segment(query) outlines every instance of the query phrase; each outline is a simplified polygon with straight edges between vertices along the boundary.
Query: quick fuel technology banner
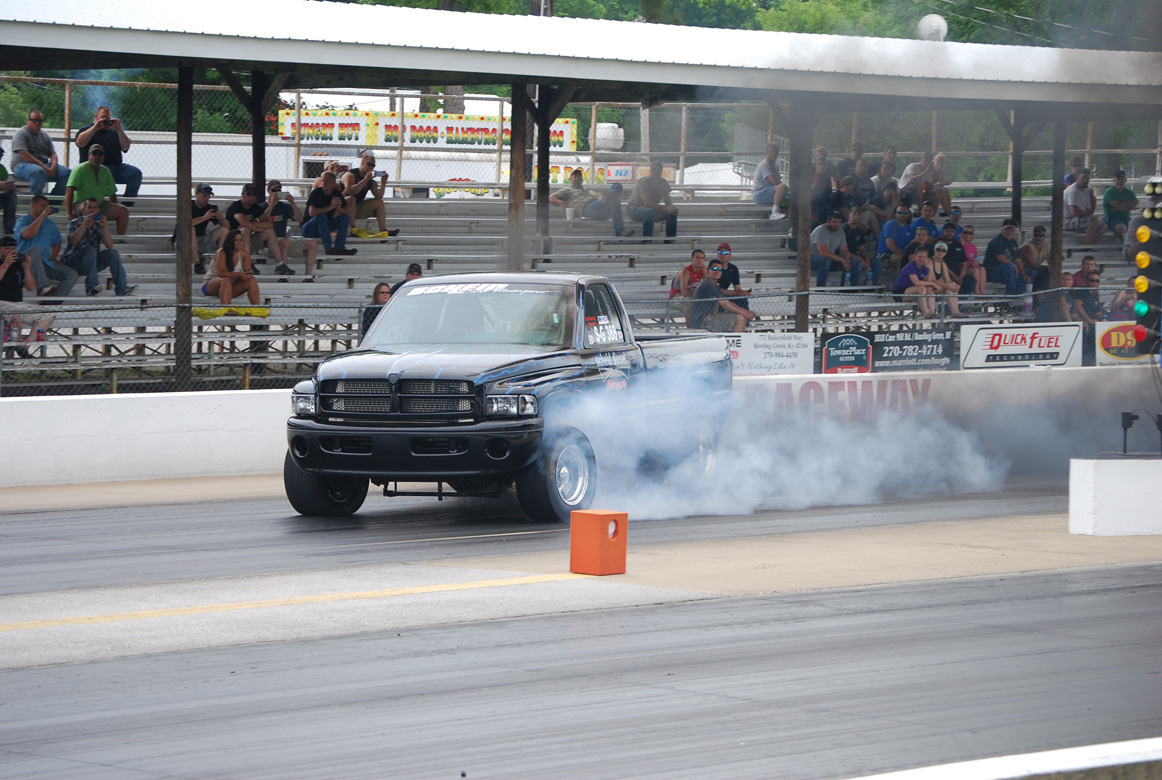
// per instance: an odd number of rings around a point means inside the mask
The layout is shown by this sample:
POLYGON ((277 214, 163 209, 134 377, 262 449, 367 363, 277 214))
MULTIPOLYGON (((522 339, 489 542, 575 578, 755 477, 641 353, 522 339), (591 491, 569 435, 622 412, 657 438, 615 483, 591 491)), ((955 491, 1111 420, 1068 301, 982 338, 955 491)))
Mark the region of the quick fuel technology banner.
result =
POLYGON ((954 330, 923 330, 911 331, 879 332, 872 334, 872 372, 920 370, 945 370, 954 369, 954 330))
POLYGON ((961 368, 966 369, 1032 366, 1082 366, 1082 327, 1080 323, 1035 323, 1015 325, 967 325, 961 327, 961 368))

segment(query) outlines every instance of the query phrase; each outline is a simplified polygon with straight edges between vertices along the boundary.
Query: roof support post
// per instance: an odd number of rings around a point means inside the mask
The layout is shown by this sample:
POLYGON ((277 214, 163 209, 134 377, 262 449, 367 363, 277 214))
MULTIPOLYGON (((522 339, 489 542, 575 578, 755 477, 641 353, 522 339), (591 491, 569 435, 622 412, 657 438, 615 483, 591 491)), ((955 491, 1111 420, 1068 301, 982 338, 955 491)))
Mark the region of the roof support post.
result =
POLYGON ((797 256, 795 324, 795 332, 808 332, 809 326, 810 256, 811 179, 814 130, 825 112, 814 100, 807 98, 796 98, 791 100, 788 110, 784 110, 778 102, 770 98, 767 102, 772 112, 788 134, 789 140, 791 216, 793 222, 797 256))
POLYGON ((1050 252, 1048 263, 1050 274, 1050 290, 1060 286, 1058 280, 1063 266, 1064 212, 1064 198, 1065 153, 1067 130, 1067 121, 1063 118, 1058 118, 1054 123, 1053 155, 1052 164, 1052 178, 1050 252))
POLYGON ((542 240, 541 252, 547 253, 551 251, 549 194, 551 166, 551 127, 574 94, 576 88, 551 88, 545 85, 538 85, 538 98, 533 112, 537 130, 537 156, 536 205, 537 231, 542 240))
POLYGON ((262 71, 251 71, 251 86, 249 91, 228 67, 220 65, 217 69, 222 79, 231 89, 247 111, 251 121, 252 131, 252 169, 251 180, 261 193, 265 191, 266 174, 265 169, 265 112, 277 97, 289 78, 290 73, 277 73, 272 76, 262 71))
POLYGON ((508 253, 506 270, 513 271, 523 270, 524 256, 524 220, 526 189, 526 162, 527 143, 526 122, 529 112, 529 101, 525 83, 513 83, 512 88, 512 100, 510 146, 510 163, 508 205, 508 253))
POLYGON ((192 184, 193 68, 188 66, 178 67, 176 131, 176 237, 177 257, 175 323, 174 327, 175 389, 189 390, 192 373, 192 322, 191 305, 192 266, 195 261, 191 210, 189 203, 192 184))
POLYGON ((1045 122, 1030 123, 1024 109, 1014 109, 1009 117, 997 109, 996 114, 1012 144, 1011 160, 1012 178, 1012 197, 1011 216, 1020 226, 1022 215, 1023 174, 1023 153, 1045 126, 1045 122))

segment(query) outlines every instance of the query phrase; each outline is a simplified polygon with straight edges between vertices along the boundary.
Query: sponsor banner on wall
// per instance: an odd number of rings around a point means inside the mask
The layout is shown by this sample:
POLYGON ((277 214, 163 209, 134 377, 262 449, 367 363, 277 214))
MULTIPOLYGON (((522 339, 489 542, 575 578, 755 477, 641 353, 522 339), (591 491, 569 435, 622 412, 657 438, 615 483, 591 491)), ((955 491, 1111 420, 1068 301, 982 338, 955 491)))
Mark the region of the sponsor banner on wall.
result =
POLYGON ((951 330, 879 332, 872 334, 872 372, 920 370, 946 370, 955 368, 954 347, 955 333, 951 330))
POLYGON ((822 374, 850 373, 866 373, 871 371, 872 351, 871 343, 867 337, 857 334, 842 334, 826 340, 822 353, 822 374))
POLYGON ((967 325, 961 327, 961 369, 985 368, 1007 368, 1025 366, 1082 366, 1082 331, 1080 323, 1037 323, 1016 325, 967 325))
POLYGON ((813 374, 815 341, 812 333, 780 332, 731 334, 726 337, 733 364, 733 372, 735 376, 813 374))
POLYGON ((1096 359, 1095 364, 1099 366, 1132 365, 1146 362, 1150 356, 1138 353, 1136 340, 1133 333, 1137 321, 1112 321, 1098 323, 1095 355, 1096 359))
MULTIPOLYGON (((366 147, 399 146, 402 133, 404 149, 424 149, 445 148, 464 151, 472 151, 497 148, 498 133, 502 133, 504 148, 510 145, 511 120, 505 119, 503 127, 498 126, 498 117, 440 114, 361 111, 306 110, 301 112, 301 140, 314 143, 332 143, 366 147)), ((560 151, 577 151, 577 121, 572 118, 560 118, 550 127, 550 148, 560 151)), ((295 138, 295 110, 279 110, 279 134, 285 139, 295 138)))

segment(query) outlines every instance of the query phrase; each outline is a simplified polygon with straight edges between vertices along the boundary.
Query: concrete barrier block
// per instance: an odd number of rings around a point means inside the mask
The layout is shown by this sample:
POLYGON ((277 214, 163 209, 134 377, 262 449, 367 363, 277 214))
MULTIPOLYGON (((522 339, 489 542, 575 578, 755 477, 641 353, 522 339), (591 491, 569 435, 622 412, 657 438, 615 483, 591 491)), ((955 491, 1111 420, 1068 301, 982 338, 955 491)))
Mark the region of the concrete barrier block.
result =
POLYGON ((1098 459, 1074 459, 1070 461, 1069 533, 1098 536, 1151 535, 1162 534, 1162 456, 1144 456, 1138 457, 1112 456, 1098 459))

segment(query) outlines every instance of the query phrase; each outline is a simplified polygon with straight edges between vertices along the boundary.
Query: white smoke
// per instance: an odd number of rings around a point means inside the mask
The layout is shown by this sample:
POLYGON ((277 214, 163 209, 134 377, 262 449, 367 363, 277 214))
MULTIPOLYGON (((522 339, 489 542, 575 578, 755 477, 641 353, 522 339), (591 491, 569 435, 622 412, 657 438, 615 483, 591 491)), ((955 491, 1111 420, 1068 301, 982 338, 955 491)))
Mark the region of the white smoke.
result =
POLYGON ((695 456, 698 431, 713 419, 713 402, 704 387, 675 388, 674 376, 666 376, 665 387, 639 387, 640 395, 626 415, 606 396, 586 401, 578 425, 593 441, 599 465, 599 486, 594 507, 628 512, 632 520, 701 515, 743 515, 762 509, 799 509, 816 506, 878 503, 886 494, 909 497, 995 491, 1003 483, 1009 464, 1002 455, 986 454, 976 434, 948 422, 933 407, 921 407, 905 413, 884 410, 861 422, 817 416, 756 420, 753 414, 736 407, 719 430, 713 473, 703 473, 695 456), (669 468, 652 468, 659 454, 666 456, 669 468))

